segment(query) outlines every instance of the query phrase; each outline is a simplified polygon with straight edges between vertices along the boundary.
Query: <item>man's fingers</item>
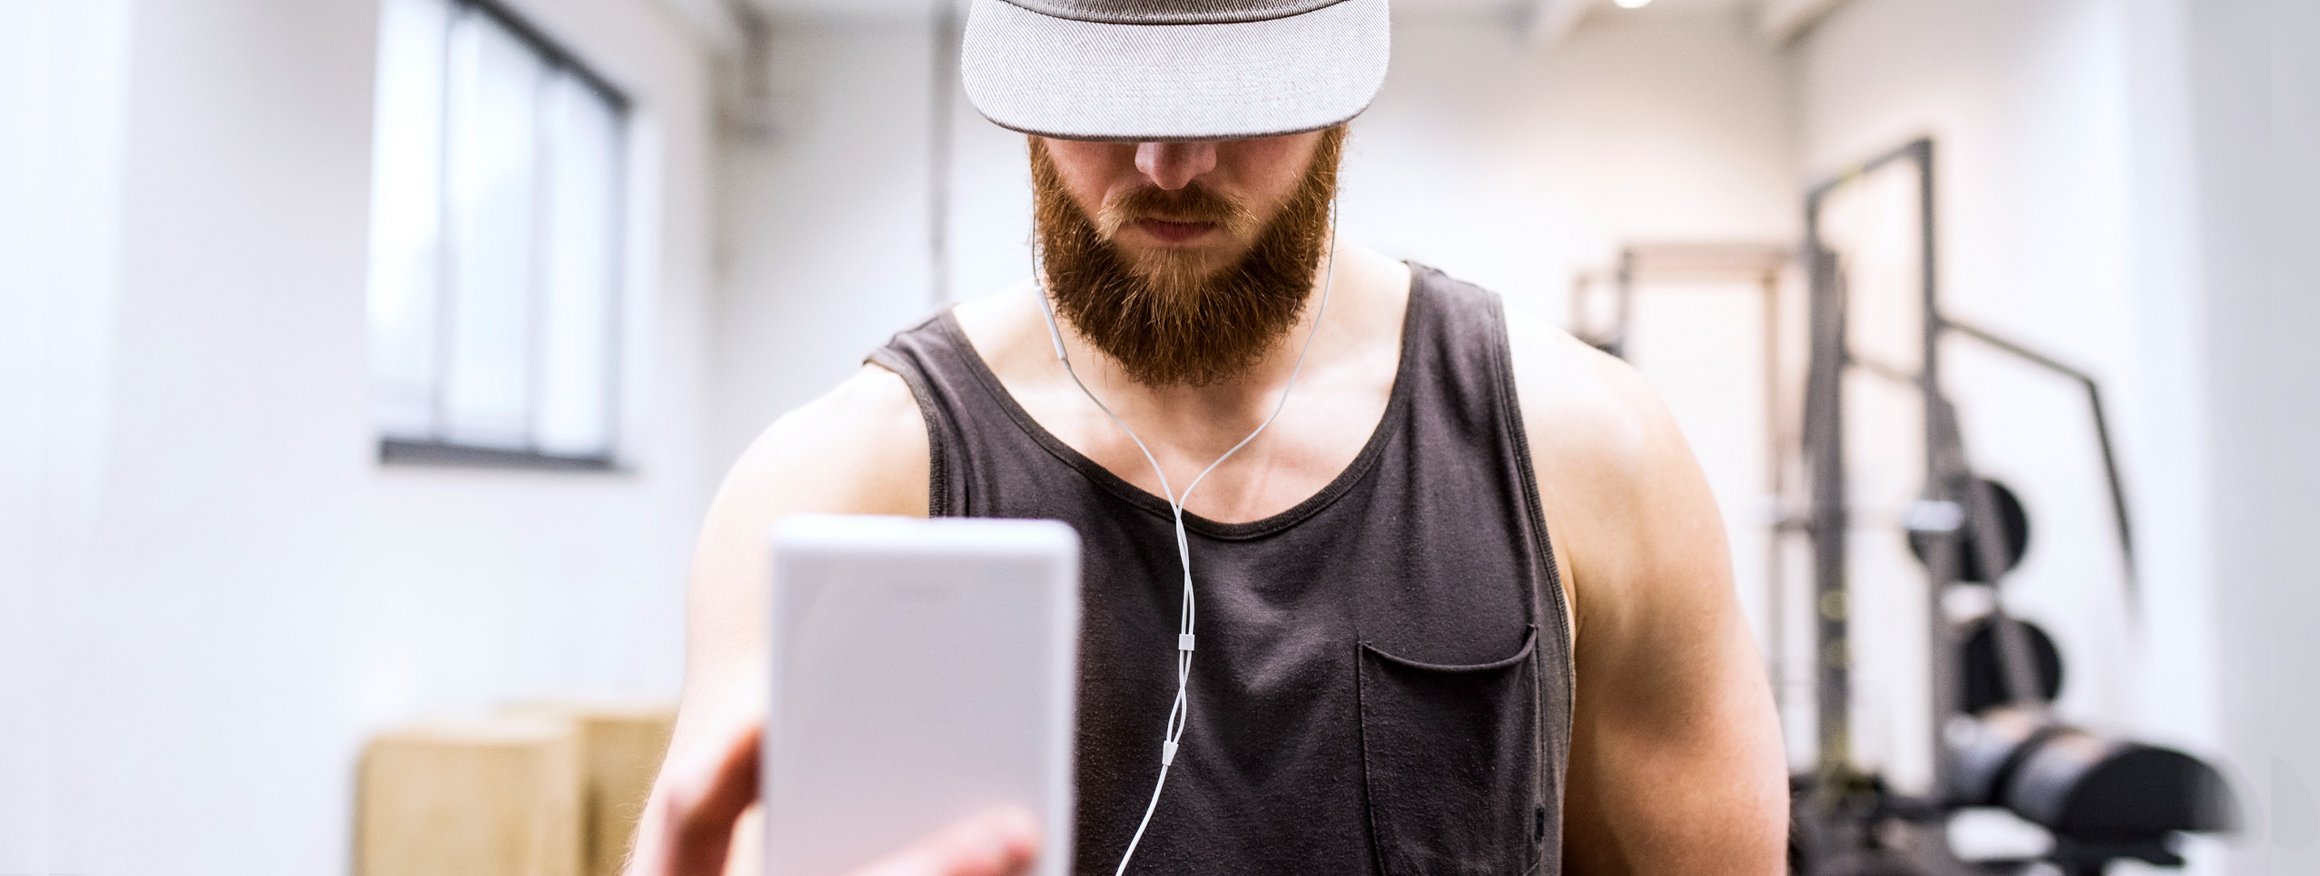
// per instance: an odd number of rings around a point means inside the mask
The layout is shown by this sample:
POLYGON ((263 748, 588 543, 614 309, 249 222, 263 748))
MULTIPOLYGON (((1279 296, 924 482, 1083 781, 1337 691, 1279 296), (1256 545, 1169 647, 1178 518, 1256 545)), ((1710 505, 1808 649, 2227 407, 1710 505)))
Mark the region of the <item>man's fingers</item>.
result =
POLYGON ((730 742, 709 772, 692 777, 684 788, 671 795, 669 811, 669 866, 664 872, 672 876, 716 876, 724 872, 735 824, 745 809, 755 801, 759 792, 759 744, 762 728, 754 724, 730 742))
MULTIPOLYGON (((761 727, 752 725, 733 739, 710 766, 692 772, 667 796, 665 857, 657 873, 667 876, 718 876, 727 872, 738 820, 759 797, 761 727)), ((1039 846, 1038 826, 1030 814, 1016 807, 989 811, 934 833, 856 872, 853 876, 1021 876, 1027 872, 1039 846)))
POLYGON ((1004 808, 978 815, 930 835, 856 872, 851 876, 1019 876, 1028 872, 1039 847, 1038 825, 1032 816, 1019 808, 1004 808))

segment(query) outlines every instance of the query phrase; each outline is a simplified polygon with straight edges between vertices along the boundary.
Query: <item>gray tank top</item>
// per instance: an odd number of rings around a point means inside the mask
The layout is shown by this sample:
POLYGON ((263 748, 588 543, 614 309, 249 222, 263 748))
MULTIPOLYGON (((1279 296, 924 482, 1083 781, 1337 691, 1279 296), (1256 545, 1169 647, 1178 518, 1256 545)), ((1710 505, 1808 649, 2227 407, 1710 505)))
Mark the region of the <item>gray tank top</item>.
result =
MULTIPOLYGON (((1503 315, 1495 295, 1416 265, 1397 372, 1384 417, 1352 464, 1310 499, 1264 520, 1226 524, 1186 514, 1199 603, 1184 742, 1132 869, 1142 873, 1511 874, 1560 872, 1561 815, 1573 680, 1569 630, 1511 378, 1503 315)), ((1114 475, 1047 432, 1008 394, 947 313, 896 336, 869 359, 905 378, 930 430, 933 515, 1063 519, 1083 538, 1085 573, 1077 729, 1076 872, 1110 874, 1143 813, 1159 768, 1162 725, 1173 698, 1179 574, 1168 503, 1114 475)))

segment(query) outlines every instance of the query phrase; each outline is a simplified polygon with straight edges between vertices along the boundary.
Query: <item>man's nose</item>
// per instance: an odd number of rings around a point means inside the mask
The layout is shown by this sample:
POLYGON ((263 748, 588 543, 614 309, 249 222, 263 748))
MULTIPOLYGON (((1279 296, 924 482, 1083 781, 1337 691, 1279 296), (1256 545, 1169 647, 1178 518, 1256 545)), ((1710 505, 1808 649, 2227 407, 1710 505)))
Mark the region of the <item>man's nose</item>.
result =
POLYGON ((1216 164, 1216 147, 1214 141, 1179 141, 1175 142, 1147 142, 1137 145, 1136 168, 1162 190, 1177 190, 1185 187, 1193 180, 1215 168, 1216 164))

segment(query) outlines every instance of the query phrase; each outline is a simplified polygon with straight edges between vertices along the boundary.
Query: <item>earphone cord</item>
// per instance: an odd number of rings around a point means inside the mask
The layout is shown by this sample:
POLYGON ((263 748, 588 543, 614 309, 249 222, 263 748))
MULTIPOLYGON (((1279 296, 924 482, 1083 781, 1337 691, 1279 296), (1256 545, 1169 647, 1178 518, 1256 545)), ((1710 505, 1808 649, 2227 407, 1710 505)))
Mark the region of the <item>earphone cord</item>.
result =
POLYGON ((1193 490, 1211 473, 1265 431, 1282 412, 1316 338, 1333 289, 1338 214, 1334 199, 1331 205, 1331 231, 1324 279, 1313 322, 1273 410, 1256 428, 1194 477, 1181 494, 1175 493, 1154 454, 1129 425, 1086 385, 1071 365, 1055 311, 1045 289, 1043 267, 1035 245, 1032 254, 1034 283, 1049 329, 1057 358, 1078 388, 1137 446, 1157 477, 1170 506, 1182 577, 1177 655, 1177 688, 1164 730, 1160 771, 1146 810, 1115 871, 1115 876, 1123 875, 1152 817, 1185 728, 1189 666, 1194 646, 1195 595, 1183 509, 1193 490))

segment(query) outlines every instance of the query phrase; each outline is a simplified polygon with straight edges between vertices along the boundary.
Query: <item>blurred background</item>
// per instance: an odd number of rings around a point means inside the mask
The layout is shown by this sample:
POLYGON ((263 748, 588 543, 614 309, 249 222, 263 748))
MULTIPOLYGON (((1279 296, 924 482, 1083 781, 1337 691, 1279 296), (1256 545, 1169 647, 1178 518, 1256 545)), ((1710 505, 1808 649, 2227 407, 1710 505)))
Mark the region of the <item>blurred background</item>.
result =
MULTIPOLYGON (((669 704, 681 681, 683 584, 692 537, 723 470, 769 421, 850 373, 866 351, 945 304, 1025 279, 1030 202, 1023 140, 977 117, 952 75, 961 9, 942 0, 11 0, 0 8, 0 874, 324 874, 360 871, 365 750, 421 721, 501 713, 512 703, 669 704)), ((1676 409, 1726 508, 1742 596, 1767 652, 1799 769, 1815 762, 1813 584, 1773 524, 1796 516, 1811 265, 1798 257, 1808 191, 1822 191, 1817 232, 1844 267, 1855 355, 1909 372, 1925 354, 1921 303, 1929 274, 1942 310, 2097 380, 2135 542, 2128 558, 2082 385, 1973 345, 1944 356, 1943 377, 1976 467, 2017 494, 2029 518, 2026 551, 1994 599, 2051 635, 2069 669, 2054 709, 2073 724, 2183 750, 2219 765, 2244 813, 2238 833, 2184 845, 2194 873, 2318 873, 2319 603, 2307 546, 2320 527, 2320 343, 2320 218, 2320 5, 2303 0, 1397 0, 1393 70, 1348 143, 1342 235, 1476 282, 1627 355, 1676 409), (1930 137, 1933 175, 1867 160, 1930 137)), ((1930 592, 1900 528, 1925 484, 1922 407, 1912 389, 1847 382, 1853 762, 1904 790, 1934 787, 1934 612, 1975 610, 1930 592)), ((2044 842, 1996 822, 1952 829, 1960 845, 2044 842)))

